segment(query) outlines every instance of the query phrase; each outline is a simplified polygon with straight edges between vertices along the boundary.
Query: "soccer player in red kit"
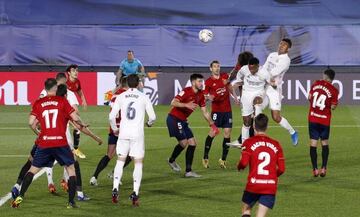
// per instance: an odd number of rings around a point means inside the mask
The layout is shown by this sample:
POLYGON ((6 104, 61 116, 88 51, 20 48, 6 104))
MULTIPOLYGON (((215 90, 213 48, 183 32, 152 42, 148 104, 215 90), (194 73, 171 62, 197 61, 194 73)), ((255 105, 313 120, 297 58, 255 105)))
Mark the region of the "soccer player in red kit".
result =
POLYGON ((248 164, 250 165, 246 188, 244 192, 242 200, 243 202, 242 217, 250 217, 252 207, 259 201, 259 205, 256 217, 261 217, 266 216, 267 211, 273 208, 275 201, 275 197, 277 189, 278 177, 285 172, 285 161, 282 148, 279 142, 267 136, 266 132, 268 125, 268 117, 264 114, 260 114, 255 117, 254 124, 255 136, 248 139, 243 143, 243 148, 241 159, 237 166, 239 171, 245 169, 248 164))
POLYGON ((308 117, 309 126, 310 146, 310 155, 313 168, 313 177, 319 177, 319 172, 317 164, 317 144, 319 139, 321 140, 322 150, 322 165, 320 173, 320 177, 326 177, 326 172, 329 153, 329 142, 331 115, 331 111, 336 109, 338 102, 338 90, 331 84, 335 77, 335 72, 331 69, 326 69, 323 74, 323 79, 315 81, 311 88, 309 93, 308 98, 310 102, 310 107, 308 117))
MULTIPOLYGON (((225 144, 230 142, 230 138, 232 127, 232 112, 230 100, 230 89, 233 90, 229 85, 229 77, 227 73, 220 73, 220 64, 218 60, 213 60, 210 65, 211 76, 205 81, 205 88, 204 92, 206 97, 211 103, 211 116, 217 128, 223 128, 224 133, 224 137, 222 145, 223 149, 222 153, 222 157, 218 161, 221 168, 226 168, 226 160, 229 150, 229 146, 225 144)), ((214 133, 211 129, 205 141, 205 148, 202 163, 205 168, 209 168, 209 152, 211 148, 212 142, 215 137, 214 133)), ((236 98, 234 98, 236 104, 239 104, 239 100, 236 98)))
POLYGON ((29 125, 36 135, 38 133, 38 146, 30 169, 24 178, 20 192, 20 195, 16 197, 12 204, 13 207, 18 207, 23 200, 24 195, 30 185, 35 174, 39 172, 42 167, 51 167, 56 159, 61 166, 65 166, 69 176, 68 187, 69 185, 69 199, 68 208, 76 208, 77 206, 74 201, 76 189, 76 177, 74 165, 75 160, 68 144, 66 137, 66 130, 68 121, 72 120, 76 127, 81 128, 85 126, 77 115, 74 109, 64 97, 56 96, 57 87, 57 83, 56 79, 50 78, 45 81, 45 88, 47 92, 47 96, 39 99, 33 104, 31 113, 29 117, 29 125), (37 123, 40 123, 41 132, 37 131, 37 123))
MULTIPOLYGON (((81 86, 80 80, 78 78, 78 65, 74 64, 72 64, 66 68, 67 77, 66 84, 69 90, 73 92, 78 94, 81 99, 83 108, 86 110, 87 106, 87 103, 82 89, 81 86)), ((82 153, 79 148, 80 140, 80 131, 74 128, 73 133, 73 143, 75 151, 74 150, 75 155, 82 159, 87 157, 82 153)))
POLYGON ((196 141, 192 132, 188 124, 187 119, 193 112, 199 106, 202 112, 202 113, 212 130, 215 135, 219 133, 218 129, 212 120, 206 108, 206 104, 203 90, 203 76, 200 74, 192 74, 190 77, 191 85, 193 86, 184 88, 171 102, 172 108, 168 115, 167 120, 167 125, 170 137, 174 137, 177 139, 178 143, 173 150, 172 154, 168 160, 168 163, 172 170, 176 172, 180 172, 181 168, 175 161, 182 151, 187 147, 186 154, 186 170, 185 177, 190 177, 197 178, 202 177, 196 173, 192 169, 192 164, 196 145, 196 141))

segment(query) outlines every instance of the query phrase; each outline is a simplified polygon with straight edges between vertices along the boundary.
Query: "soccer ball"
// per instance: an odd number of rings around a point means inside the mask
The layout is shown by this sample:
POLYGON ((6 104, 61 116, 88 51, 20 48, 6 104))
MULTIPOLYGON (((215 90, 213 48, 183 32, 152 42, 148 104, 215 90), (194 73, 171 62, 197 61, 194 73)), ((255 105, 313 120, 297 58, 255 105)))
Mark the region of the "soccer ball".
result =
POLYGON ((212 40, 213 36, 213 32, 211 30, 207 29, 204 29, 200 31, 198 37, 199 35, 199 40, 205 43, 206 43, 212 40))

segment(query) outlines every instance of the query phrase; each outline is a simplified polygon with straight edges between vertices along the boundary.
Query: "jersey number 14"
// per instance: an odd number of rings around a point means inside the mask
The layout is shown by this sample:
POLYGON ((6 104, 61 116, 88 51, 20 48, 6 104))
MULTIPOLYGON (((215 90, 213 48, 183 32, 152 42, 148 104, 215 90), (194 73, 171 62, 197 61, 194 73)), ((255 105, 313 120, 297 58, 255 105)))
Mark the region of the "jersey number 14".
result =
POLYGON ((327 98, 326 95, 322 94, 319 97, 319 92, 314 92, 313 95, 312 107, 314 108, 319 107, 320 110, 324 110, 325 106, 326 107, 325 103, 327 98))

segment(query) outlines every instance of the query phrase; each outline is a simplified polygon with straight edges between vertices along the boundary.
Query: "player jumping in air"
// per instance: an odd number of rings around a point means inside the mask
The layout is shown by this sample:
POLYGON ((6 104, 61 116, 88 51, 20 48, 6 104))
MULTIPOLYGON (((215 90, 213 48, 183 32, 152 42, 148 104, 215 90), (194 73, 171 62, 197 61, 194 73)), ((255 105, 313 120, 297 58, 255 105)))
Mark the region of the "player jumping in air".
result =
MULTIPOLYGON (((87 106, 87 102, 81 86, 80 80, 78 78, 78 67, 76 64, 72 64, 66 68, 67 78, 66 84, 69 90, 73 92, 78 94, 81 99, 83 108, 86 110, 87 106)), ((74 128, 73 132, 75 155, 82 159, 87 157, 86 156, 86 155, 81 152, 79 148, 80 140, 80 131, 74 128)))
POLYGON ((309 93, 308 98, 310 102, 310 107, 308 117, 309 126, 310 146, 310 153, 311 161, 313 168, 313 177, 319 177, 319 172, 317 164, 317 145, 319 138, 322 146, 322 164, 320 174, 321 177, 325 177, 327 170, 327 165, 329 153, 329 147, 330 125, 332 112, 331 111, 336 109, 338 102, 338 90, 331 84, 335 77, 335 72, 331 69, 326 69, 323 74, 323 79, 315 81, 311 88, 309 93))
MULTIPOLYGON (((229 146, 225 144, 230 142, 230 138, 232 127, 232 113, 230 99, 230 91, 229 78, 228 74, 224 73, 220 73, 220 64, 218 60, 213 60, 210 65, 211 76, 205 81, 205 88, 204 92, 207 99, 211 101, 212 108, 211 111, 211 116, 217 128, 223 128, 224 133, 224 137, 222 145, 223 149, 222 153, 222 157, 218 161, 221 168, 226 168, 226 160, 229 150, 229 146)), ((210 130, 208 136, 206 137, 204 155, 202 163, 205 168, 209 168, 209 153, 211 148, 212 142, 215 137, 213 130, 210 130)), ((235 97, 234 99, 237 105, 239 104, 239 100, 235 97)))
POLYGON ((123 168, 128 155, 133 158, 134 163, 133 180, 133 192, 130 196, 133 206, 139 206, 139 191, 142 178, 143 161, 145 153, 144 134, 144 125, 145 111, 149 118, 147 124, 148 128, 152 126, 156 118, 156 116, 151 102, 147 95, 138 90, 140 81, 138 75, 133 74, 128 76, 127 81, 129 89, 118 96, 116 98, 109 116, 110 125, 115 135, 118 135, 116 150, 118 157, 114 172, 112 196, 112 203, 118 203, 119 186, 123 173, 123 168), (120 112, 121 110, 121 118, 120 127, 117 126, 116 118, 120 112))
MULTIPOLYGON (((269 106, 271 110, 272 118, 273 120, 288 131, 291 136, 291 138, 293 145, 298 145, 298 134, 285 118, 281 114, 281 103, 283 95, 282 94, 282 90, 283 78, 290 66, 291 60, 288 54, 289 49, 292 47, 292 43, 290 39, 285 38, 280 41, 277 52, 270 53, 263 67, 269 74, 272 80, 275 84, 277 88, 272 88, 274 87, 269 85, 266 89, 266 94, 269 106)), ((265 101, 264 105, 268 104, 265 101)))
POLYGON ((244 170, 248 164, 250 165, 247 183, 242 199, 243 203, 242 213, 242 217, 250 217, 252 207, 259 201, 259 205, 256 217, 265 217, 269 209, 272 209, 275 203, 275 197, 277 189, 278 177, 285 172, 285 161, 281 145, 278 141, 272 139, 265 134, 268 126, 268 118, 265 114, 260 114, 254 119, 255 136, 248 139, 243 143, 241 160, 238 164, 238 170, 244 170))
POLYGON ((182 151, 187 147, 186 154, 186 166, 185 177, 192 177, 197 178, 202 177, 196 173, 192 170, 192 166, 194 154, 196 146, 196 141, 192 132, 187 122, 187 119, 193 112, 198 106, 200 106, 202 113, 212 130, 211 134, 215 136, 215 135, 219 134, 219 130, 214 123, 209 114, 206 107, 204 92, 202 91, 203 87, 203 76, 200 74, 192 74, 190 77, 191 87, 187 87, 182 90, 171 102, 172 108, 168 115, 167 120, 167 126, 169 133, 170 137, 175 137, 179 143, 175 147, 169 159, 168 158, 168 163, 172 170, 176 172, 180 172, 181 168, 175 161, 182 151))
MULTIPOLYGON (((90 185, 95 186, 99 185, 98 184, 97 180, 100 173, 103 169, 105 169, 111 159, 115 156, 116 152, 116 146, 118 138, 118 136, 114 134, 114 133, 110 125, 109 129, 108 142, 108 148, 107 153, 99 162, 93 175, 90 180, 90 185)), ((110 106, 112 107, 114 102, 115 102, 117 96, 124 92, 128 89, 127 81, 127 77, 122 77, 120 80, 121 85, 117 87, 114 92, 110 101, 110 106)), ((116 122, 118 128, 120 125, 121 117, 121 110, 116 118, 116 122)), ((131 157, 128 156, 125 163, 124 167, 126 167, 131 161, 131 157)))
POLYGON ((269 78, 268 73, 263 70, 259 65, 259 60, 254 57, 249 60, 249 64, 242 67, 237 74, 236 79, 231 82, 234 90, 240 85, 242 86, 242 94, 241 98, 242 110, 243 123, 242 130, 242 140, 241 144, 247 139, 248 139, 250 135, 249 133, 252 122, 253 114, 255 117, 262 112, 262 108, 263 96, 265 92, 265 85, 269 82, 269 78))

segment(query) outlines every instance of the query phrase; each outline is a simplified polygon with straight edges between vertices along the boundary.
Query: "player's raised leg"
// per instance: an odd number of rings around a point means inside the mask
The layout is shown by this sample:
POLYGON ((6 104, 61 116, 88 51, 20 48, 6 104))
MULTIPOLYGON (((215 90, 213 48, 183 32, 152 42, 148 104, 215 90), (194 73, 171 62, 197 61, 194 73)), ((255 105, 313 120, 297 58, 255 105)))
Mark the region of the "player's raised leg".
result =
POLYGON ((295 147, 298 143, 298 134, 295 130, 290 124, 287 119, 282 116, 280 110, 271 110, 272 118, 272 119, 282 127, 288 131, 291 137, 292 142, 295 147))

